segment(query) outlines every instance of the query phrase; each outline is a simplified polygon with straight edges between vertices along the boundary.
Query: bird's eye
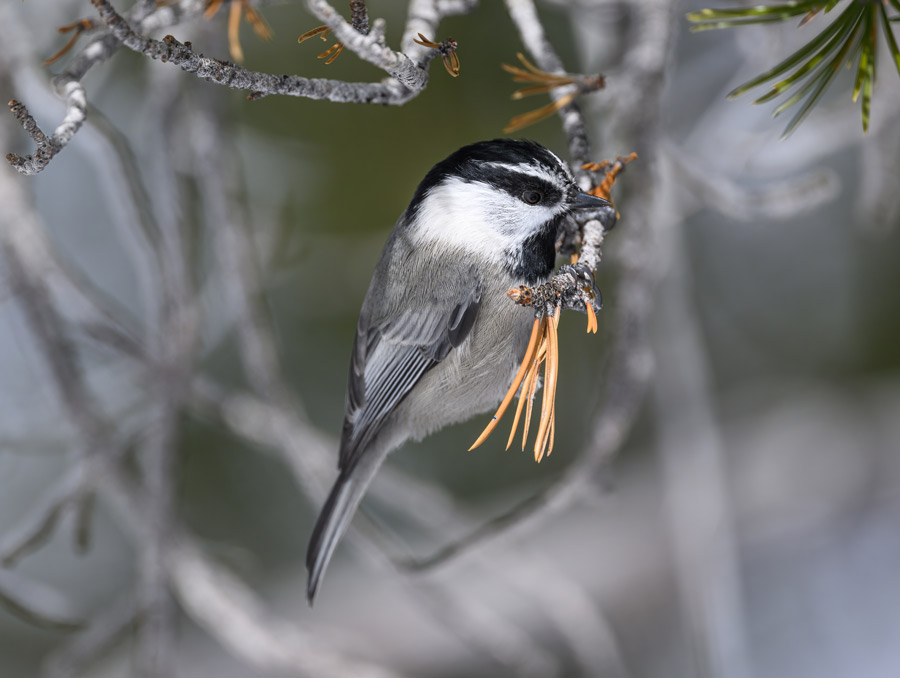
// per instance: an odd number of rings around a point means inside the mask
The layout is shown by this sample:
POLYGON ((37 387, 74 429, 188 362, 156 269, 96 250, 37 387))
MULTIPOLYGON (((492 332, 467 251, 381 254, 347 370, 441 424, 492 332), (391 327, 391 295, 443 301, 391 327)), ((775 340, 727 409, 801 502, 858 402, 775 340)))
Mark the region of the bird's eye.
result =
POLYGON ((536 205, 542 200, 543 196, 541 192, 534 190, 526 190, 522 195, 523 201, 531 205, 536 205))

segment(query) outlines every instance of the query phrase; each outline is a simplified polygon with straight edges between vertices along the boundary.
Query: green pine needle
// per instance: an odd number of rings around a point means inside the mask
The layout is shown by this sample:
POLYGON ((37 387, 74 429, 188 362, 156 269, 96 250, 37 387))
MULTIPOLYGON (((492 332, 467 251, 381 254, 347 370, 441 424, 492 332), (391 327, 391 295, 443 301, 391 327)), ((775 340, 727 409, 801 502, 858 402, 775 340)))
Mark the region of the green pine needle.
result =
MULTIPOLYGON (((888 5, 900 13, 900 0, 849 0, 841 14, 830 23, 805 45, 772 68, 735 88, 727 97, 734 98, 757 86, 769 83, 769 90, 753 102, 765 103, 794 90, 773 112, 776 117, 799 102, 803 102, 782 136, 789 136, 815 107, 841 67, 852 68, 856 63, 856 74, 852 94, 853 101, 860 101, 863 131, 868 131, 872 93, 874 87, 878 46, 878 25, 881 24, 889 52, 900 75, 900 52, 891 24, 900 20, 900 15, 888 16, 888 5)), ((746 25, 776 22, 803 15, 801 28, 819 13, 828 14, 841 0, 797 0, 792 2, 737 9, 706 9, 688 14, 687 18, 693 23, 692 31, 728 28, 746 25)))
MULTIPOLYGON (((884 5, 880 5, 880 12, 882 19, 882 24, 889 50, 894 60, 899 76, 900 74, 900 50, 896 41, 891 27, 888 22, 887 14, 884 5)), ((900 21, 900 16, 890 19, 893 21, 900 21)))
MULTIPOLYGON (((849 12, 854 8, 850 7, 817 36, 806 45, 770 70, 737 87, 728 94, 728 98, 734 98, 757 86, 781 76, 800 64, 808 57, 813 56, 807 63, 803 65, 791 76, 773 86, 774 96, 780 93, 794 81, 801 77, 835 49, 849 29, 853 17, 849 12)), ((772 96, 766 95, 755 103, 771 100, 772 96)))

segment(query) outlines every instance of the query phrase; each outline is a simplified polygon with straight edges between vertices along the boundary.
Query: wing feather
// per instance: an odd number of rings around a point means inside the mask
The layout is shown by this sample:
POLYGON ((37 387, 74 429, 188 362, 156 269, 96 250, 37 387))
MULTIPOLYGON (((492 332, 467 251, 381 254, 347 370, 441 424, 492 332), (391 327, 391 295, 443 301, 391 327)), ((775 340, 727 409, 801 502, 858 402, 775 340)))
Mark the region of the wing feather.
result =
MULTIPOLYGON (((368 306, 380 307, 377 302, 369 303, 373 293, 371 288, 362 312, 352 353, 347 401, 347 410, 342 437, 339 464, 341 470, 348 471, 382 428, 385 422, 425 373, 447 357, 450 351, 461 344, 470 333, 476 319, 481 299, 481 286, 476 276, 468 272, 454 281, 441 280, 437 274, 430 283, 434 288, 427 297, 428 303, 406 304, 403 311, 374 320, 368 306)), ((373 287, 382 282, 375 278, 373 287)))

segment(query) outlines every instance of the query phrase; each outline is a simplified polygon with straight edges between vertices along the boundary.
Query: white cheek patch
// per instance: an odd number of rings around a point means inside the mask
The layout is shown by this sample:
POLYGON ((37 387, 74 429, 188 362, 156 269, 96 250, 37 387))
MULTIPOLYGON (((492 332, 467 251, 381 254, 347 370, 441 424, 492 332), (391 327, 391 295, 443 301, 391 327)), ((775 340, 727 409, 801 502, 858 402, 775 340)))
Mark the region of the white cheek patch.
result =
POLYGON ((555 211, 543 205, 531 206, 506 193, 479 182, 466 182, 457 178, 450 178, 431 190, 419 206, 413 238, 439 243, 501 262, 506 260, 505 252, 518 247, 528 237, 554 218, 555 211))

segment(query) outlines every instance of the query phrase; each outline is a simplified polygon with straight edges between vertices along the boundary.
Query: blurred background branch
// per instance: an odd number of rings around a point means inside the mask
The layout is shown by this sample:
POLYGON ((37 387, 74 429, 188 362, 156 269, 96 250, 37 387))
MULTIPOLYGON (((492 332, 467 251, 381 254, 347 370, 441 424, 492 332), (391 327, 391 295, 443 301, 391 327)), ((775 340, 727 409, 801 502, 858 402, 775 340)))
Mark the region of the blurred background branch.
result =
MULTIPOLYGON (((732 98, 769 82, 771 89, 756 100, 756 104, 767 102, 794 90, 773 112, 777 116, 803 101, 784 131, 784 136, 790 135, 816 105, 842 66, 852 68, 852 61, 856 59, 856 74, 852 92, 853 101, 860 99, 863 132, 868 131, 879 47, 879 31, 883 34, 886 47, 900 76, 900 52, 891 23, 900 20, 900 2, 896 0, 850 0, 842 4, 842 11, 810 41, 772 68, 732 90, 728 96, 732 98)), ((800 27, 812 22, 818 15, 827 15, 840 4, 840 0, 802 0, 783 4, 759 5, 750 8, 728 9, 705 9, 687 14, 694 31, 726 28, 783 21, 800 17, 800 27)))
POLYGON ((0 674, 64 677, 118 675, 324 676, 471 675, 560 676, 892 676, 900 660, 883 631, 897 626, 900 488, 896 300, 899 197, 896 190, 897 92, 885 89, 862 141, 855 114, 826 98, 786 145, 776 145, 765 117, 717 102, 775 49, 797 50, 795 30, 767 34, 766 50, 751 35, 685 42, 687 3, 668 0, 477 3, 467 0, 360 3, 340 14, 332 4, 189 0, 121 6, 96 0, 97 15, 83 2, 0 7, 0 86, 20 103, 0 124, 0 147, 17 151, 0 178, 0 616, 0 674), (491 444, 464 454, 483 420, 457 427, 395 454, 374 485, 315 611, 303 602, 302 549, 334 470, 349 348, 358 307, 383 239, 424 170, 461 144, 496 135, 519 111, 501 65, 523 50, 547 79, 550 104, 528 114, 528 134, 567 155, 584 188, 593 182, 582 163, 638 152, 613 195, 622 217, 612 234, 586 225, 586 243, 604 247, 597 280, 606 293, 598 338, 563 334, 557 450, 540 466, 491 444), (306 57, 295 37, 319 20, 346 49, 339 60, 306 57), (446 34, 457 36, 465 67, 459 79, 427 73, 446 34), (41 64, 59 50, 54 29, 88 15, 91 23, 47 75, 41 64), (240 45, 240 30, 273 25, 272 42, 240 45), (334 101, 403 104, 418 96, 414 107, 335 107, 334 101), (22 104, 39 120, 65 120, 42 137, 22 104), (240 52, 248 68, 200 55, 240 52))

